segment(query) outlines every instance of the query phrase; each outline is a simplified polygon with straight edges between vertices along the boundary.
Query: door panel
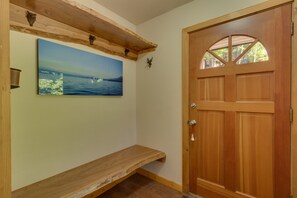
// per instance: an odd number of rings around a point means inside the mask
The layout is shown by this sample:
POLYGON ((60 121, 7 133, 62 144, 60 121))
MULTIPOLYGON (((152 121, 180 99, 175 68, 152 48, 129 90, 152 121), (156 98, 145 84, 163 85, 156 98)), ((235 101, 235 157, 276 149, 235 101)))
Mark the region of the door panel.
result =
POLYGON ((273 85, 274 79, 274 75, 271 71, 266 73, 249 74, 241 75, 237 75, 237 101, 273 101, 274 99, 273 94, 274 96, 274 83, 273 85))
POLYGON ((198 111, 198 123, 202 123, 213 122, 203 125, 199 125, 199 130, 200 132, 197 137, 201 142, 198 149, 200 151, 198 154, 198 177, 200 178, 217 184, 224 185, 224 169, 223 156, 224 158, 223 151, 223 137, 222 139, 224 128, 224 112, 204 111, 198 111))
POLYGON ((210 78, 198 79, 198 86, 197 84, 198 90, 198 100, 203 101, 224 101, 224 77, 214 77, 210 78))
POLYGON ((189 37, 189 61, 190 65, 189 80, 190 89, 189 94, 190 104, 195 102, 198 108, 190 108, 190 118, 197 120, 197 125, 190 126, 190 142, 189 146, 190 152, 190 192, 209 198, 240 197, 274 198, 289 197, 290 193, 290 75, 291 39, 290 31, 291 17, 291 5, 287 4, 267 11, 191 33, 189 37))
POLYGON ((237 150, 238 165, 237 169, 238 173, 237 174, 238 178, 237 185, 238 183, 237 191, 249 195, 261 197, 273 197, 273 154, 273 135, 274 131, 273 126, 274 120, 272 114, 238 113, 238 121, 239 125, 237 130, 238 134, 236 138, 237 146, 236 150, 237 150))

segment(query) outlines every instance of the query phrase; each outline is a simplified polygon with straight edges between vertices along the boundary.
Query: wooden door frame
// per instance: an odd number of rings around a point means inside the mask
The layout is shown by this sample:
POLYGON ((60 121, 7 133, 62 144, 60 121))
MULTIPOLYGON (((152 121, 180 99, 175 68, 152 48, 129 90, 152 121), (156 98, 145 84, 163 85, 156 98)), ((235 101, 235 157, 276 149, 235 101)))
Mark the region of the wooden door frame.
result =
MULTIPOLYGON (((189 119, 189 52, 189 37, 190 33, 203 29, 224 23, 238 19, 244 17, 276 7, 280 6, 284 4, 293 2, 293 0, 269 0, 267 1, 248 8, 225 15, 193 26, 188 27, 182 30, 182 189, 184 193, 189 193, 189 186, 188 188, 189 180, 189 128, 187 122, 189 119)), ((291 147, 292 151, 292 170, 291 174, 292 182, 291 181, 292 189, 292 193, 297 196, 297 126, 296 121, 292 123, 292 143, 291 147)), ((296 72, 296 77, 297 77, 297 56, 294 56, 292 62, 292 88, 291 86, 292 94, 292 106, 295 110, 293 114, 294 117, 297 118, 297 79, 293 77, 296 72)), ((297 21, 297 3, 295 2, 293 6, 293 21, 297 21)), ((294 41, 292 47, 293 47, 292 52, 295 52, 297 49, 297 38, 296 40, 293 38, 294 41)), ((297 33, 297 25, 295 25, 294 29, 297 33)))
POLYGON ((0 17, 1 21, 0 26, 0 197, 11 198, 11 142, 10 138, 11 134, 10 119, 10 49, 9 45, 10 41, 9 30, 10 30, 9 9, 9 0, 0 0, 0 17))
MULTIPOLYGON (((292 170, 291 174, 292 186, 292 192, 294 196, 297 196, 297 120, 296 122, 297 114, 297 57, 296 55, 294 56, 297 50, 297 37, 295 37, 295 35, 297 31, 297 27, 295 24, 294 27, 294 31, 295 33, 293 37, 293 41, 292 48, 293 46, 292 53, 292 75, 291 73, 292 79, 291 95, 292 99, 291 101, 292 108, 296 111, 293 111, 293 118, 296 118, 295 119, 292 124, 291 145, 292 166, 291 170, 292 170)), ((293 8, 293 12, 292 14, 294 23, 296 24, 297 20, 297 2, 295 1, 294 0, 293 8)))

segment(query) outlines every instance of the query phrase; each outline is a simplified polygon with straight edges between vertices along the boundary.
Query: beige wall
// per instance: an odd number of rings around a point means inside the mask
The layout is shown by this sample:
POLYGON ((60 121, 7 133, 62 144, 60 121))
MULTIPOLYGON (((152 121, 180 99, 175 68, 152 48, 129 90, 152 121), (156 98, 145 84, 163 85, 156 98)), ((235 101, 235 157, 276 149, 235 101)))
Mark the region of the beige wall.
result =
MULTIPOLYGON (((62 44, 80 49, 86 51, 111 57, 123 61, 124 82, 123 91, 124 96, 120 97, 92 96, 37 96, 37 37, 26 34, 11 31, 11 66, 22 70, 20 88, 11 91, 12 119, 12 172, 13 190, 27 185, 79 165, 93 160, 102 156, 132 145, 136 143, 136 62, 105 54, 85 46, 63 43, 62 44)), ((107 10, 100 8, 100 13, 105 12, 112 18, 122 24, 133 27, 131 24, 111 13, 107 10)), ((92 1, 88 1, 94 10, 92 1)), ((60 43, 58 40, 53 42, 60 43)))
POLYGON ((99 4, 94 0, 73 0, 80 4, 90 8, 96 11, 104 16, 108 17, 110 19, 126 28, 127 28, 135 32, 136 30, 136 26, 130 22, 116 14, 104 7, 99 4))
POLYGON ((181 98, 182 94, 181 63, 182 59, 181 54, 181 41, 182 37, 181 32, 183 28, 238 10, 263 1, 263 0, 201 0, 194 0, 194 1, 156 18, 137 26, 137 32, 146 38, 158 44, 158 48, 155 52, 144 55, 137 63, 137 143, 143 145, 153 147, 165 151, 167 155, 167 160, 165 164, 161 165, 157 163, 147 165, 146 169, 154 172, 177 183, 181 184, 182 178, 182 113, 181 98), (144 68, 146 57, 154 57, 152 68, 148 70, 144 68))

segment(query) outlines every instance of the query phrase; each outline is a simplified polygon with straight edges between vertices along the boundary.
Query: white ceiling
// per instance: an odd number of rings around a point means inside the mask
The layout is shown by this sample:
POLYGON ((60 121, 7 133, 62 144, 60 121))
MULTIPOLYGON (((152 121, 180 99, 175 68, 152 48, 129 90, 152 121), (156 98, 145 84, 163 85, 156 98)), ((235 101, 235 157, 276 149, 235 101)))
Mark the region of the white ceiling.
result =
POLYGON ((153 18, 169 11, 184 4, 185 4, 190 2, 194 0, 94 0, 98 3, 110 10, 134 24, 137 25, 153 18))

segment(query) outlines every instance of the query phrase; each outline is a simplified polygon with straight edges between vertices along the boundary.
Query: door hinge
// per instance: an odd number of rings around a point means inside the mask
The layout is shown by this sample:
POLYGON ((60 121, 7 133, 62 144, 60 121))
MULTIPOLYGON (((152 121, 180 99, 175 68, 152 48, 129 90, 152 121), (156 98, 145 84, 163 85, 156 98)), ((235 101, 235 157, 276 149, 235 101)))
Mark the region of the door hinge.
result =
POLYGON ((295 35, 294 34, 294 22, 291 22, 291 36, 295 35))
POLYGON ((290 108, 290 122, 293 122, 293 108, 290 108))

